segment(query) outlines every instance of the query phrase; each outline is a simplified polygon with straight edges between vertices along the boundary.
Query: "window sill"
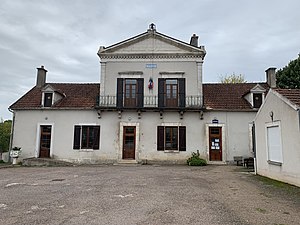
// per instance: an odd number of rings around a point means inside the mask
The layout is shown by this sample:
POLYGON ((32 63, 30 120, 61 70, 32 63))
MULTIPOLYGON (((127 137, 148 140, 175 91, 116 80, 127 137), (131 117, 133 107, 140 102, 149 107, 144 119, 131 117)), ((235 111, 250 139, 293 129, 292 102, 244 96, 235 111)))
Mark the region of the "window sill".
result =
POLYGON ((95 150, 93 149, 79 149, 79 152, 93 152, 95 150))
POLYGON ((179 153, 179 150, 164 150, 164 153, 179 153))
POLYGON ((268 163, 269 164, 278 166, 282 166, 282 163, 281 162, 277 162, 269 160, 267 161, 268 163))

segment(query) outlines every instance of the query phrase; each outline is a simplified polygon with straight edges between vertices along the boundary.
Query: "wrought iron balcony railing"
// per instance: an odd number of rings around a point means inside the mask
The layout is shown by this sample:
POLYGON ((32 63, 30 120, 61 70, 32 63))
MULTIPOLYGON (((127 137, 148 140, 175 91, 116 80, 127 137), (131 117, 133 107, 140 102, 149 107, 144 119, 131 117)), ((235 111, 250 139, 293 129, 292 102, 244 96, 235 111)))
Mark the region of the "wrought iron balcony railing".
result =
MULTIPOLYGON (((198 95, 199 96, 185 96, 185 102, 183 103, 178 101, 172 104, 169 104, 167 99, 163 99, 162 104, 159 100, 158 96, 144 96, 141 104, 137 99, 135 103, 135 101, 129 105, 125 98, 122 99, 121 108, 201 108, 203 105, 203 101, 202 97, 198 95)), ((117 96, 108 95, 106 96, 98 96, 97 101, 97 107, 104 108, 116 108, 114 107, 120 108, 119 102, 118 104, 117 101, 117 96)))

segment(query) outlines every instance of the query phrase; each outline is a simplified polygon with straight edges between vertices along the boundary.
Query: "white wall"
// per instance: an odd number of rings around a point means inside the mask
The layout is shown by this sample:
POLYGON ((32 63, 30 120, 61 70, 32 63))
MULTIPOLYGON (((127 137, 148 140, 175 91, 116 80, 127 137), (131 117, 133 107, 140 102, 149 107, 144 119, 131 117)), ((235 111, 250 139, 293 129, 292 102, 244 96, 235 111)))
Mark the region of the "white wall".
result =
POLYGON ((182 120, 177 112, 168 112, 163 114, 163 119, 160 119, 159 112, 143 112, 140 120, 136 112, 123 112, 120 120, 117 112, 102 112, 100 120, 95 110, 35 110, 25 111, 16 111, 15 129, 13 145, 22 147, 22 158, 37 157, 39 148, 39 134, 38 129, 40 125, 52 125, 53 130, 51 152, 52 157, 64 160, 80 162, 114 162, 120 160, 120 123, 139 123, 139 144, 136 156, 137 160, 158 161, 167 161, 177 163, 184 163, 191 153, 199 150, 201 157, 208 159, 208 151, 206 131, 206 124, 210 124, 212 119, 217 118, 220 124, 224 124, 225 130, 225 141, 223 161, 232 161, 234 156, 251 156, 249 148, 249 138, 248 125, 254 116, 254 113, 222 112, 212 112, 204 113, 204 119, 200 120, 199 112, 185 112, 182 120), (181 126, 186 126, 186 152, 176 152, 168 153, 161 151, 157 151, 157 126, 162 125, 164 123, 180 123, 181 126), (100 125, 100 150, 73 150, 74 125, 78 124, 95 125, 100 125))
POLYGON ((159 61, 152 61, 141 61, 137 62, 135 61, 113 62, 107 62, 106 66, 105 77, 105 95, 110 95, 116 96, 117 78, 121 78, 118 72, 135 71, 141 71, 144 73, 139 77, 144 79, 144 96, 158 95, 158 79, 163 77, 158 73, 163 72, 184 72, 182 78, 186 78, 186 95, 198 95, 197 81, 197 66, 196 61, 192 62, 181 62, 167 61, 163 62, 159 61), (150 77, 152 77, 154 82, 154 86, 153 91, 149 92, 148 87, 148 82, 150 77), (146 64, 156 64, 158 68, 146 68, 146 64))
POLYGON ((211 123, 214 118, 218 119, 220 124, 225 124, 225 146, 222 148, 226 150, 223 154, 224 161, 233 161, 233 156, 253 157, 253 155, 250 143, 251 143, 250 133, 249 129, 249 125, 253 122, 256 112, 209 112, 204 114, 204 120, 211 123))
POLYGON ((255 120, 256 132, 257 165, 257 173, 261 175, 265 176, 285 182, 300 186, 300 150, 299 152, 300 141, 299 122, 298 111, 292 108, 275 95, 270 91, 266 99, 265 103, 262 107, 255 120), (268 154, 267 143, 266 126, 272 124, 270 113, 272 110, 273 112, 274 123, 279 123, 281 128, 282 156, 283 160, 282 165, 275 165, 271 163, 268 163, 268 154))

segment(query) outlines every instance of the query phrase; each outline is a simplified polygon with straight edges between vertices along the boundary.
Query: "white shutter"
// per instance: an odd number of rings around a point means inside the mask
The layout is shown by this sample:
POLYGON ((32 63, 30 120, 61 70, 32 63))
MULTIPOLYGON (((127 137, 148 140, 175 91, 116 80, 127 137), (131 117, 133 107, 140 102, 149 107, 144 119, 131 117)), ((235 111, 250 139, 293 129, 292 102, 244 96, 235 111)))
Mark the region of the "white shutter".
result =
POLYGON ((270 161, 282 163, 283 162, 282 155, 281 136, 280 127, 278 126, 273 126, 271 127, 267 127, 267 131, 268 157, 270 161))

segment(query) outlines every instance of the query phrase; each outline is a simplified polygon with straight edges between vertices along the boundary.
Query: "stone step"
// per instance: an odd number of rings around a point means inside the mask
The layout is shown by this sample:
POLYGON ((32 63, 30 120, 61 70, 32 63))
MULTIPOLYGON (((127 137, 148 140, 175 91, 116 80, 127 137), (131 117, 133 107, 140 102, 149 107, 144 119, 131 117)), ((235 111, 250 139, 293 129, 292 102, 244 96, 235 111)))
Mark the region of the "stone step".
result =
POLYGON ((23 159, 23 161, 22 165, 25 166, 74 166, 74 164, 72 163, 60 160, 53 159, 49 158, 25 158, 27 159, 23 159))

